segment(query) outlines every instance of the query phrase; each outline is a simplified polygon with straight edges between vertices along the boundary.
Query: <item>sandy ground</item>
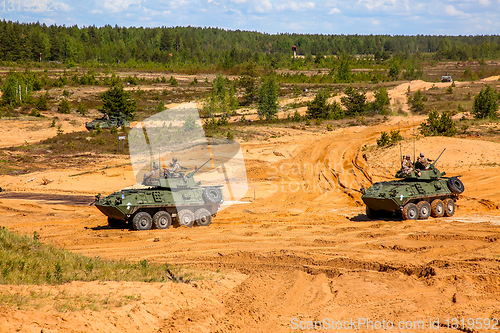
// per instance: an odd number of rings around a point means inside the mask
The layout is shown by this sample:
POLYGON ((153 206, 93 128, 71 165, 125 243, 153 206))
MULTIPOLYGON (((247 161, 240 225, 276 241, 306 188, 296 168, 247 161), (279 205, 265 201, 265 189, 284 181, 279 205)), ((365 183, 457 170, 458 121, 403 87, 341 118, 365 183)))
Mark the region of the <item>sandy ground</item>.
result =
MULTIPOLYGON (((41 241, 82 254, 109 259, 144 260, 194 267, 202 272, 217 272, 194 284, 102 282, 76 282, 60 286, 0 286, 0 293, 26 293, 43 290, 52 294, 92 294, 128 298, 126 304, 109 309, 60 312, 49 300, 42 308, 15 308, 0 304, 0 332, 137 332, 296 332, 297 324, 326 319, 344 322, 361 318, 394 323, 396 332, 430 332, 429 320, 440 320, 440 331, 448 331, 446 319, 491 318, 500 318, 500 188, 500 154, 500 144, 476 139, 430 137, 416 141, 406 140, 401 147, 403 153, 423 152, 434 158, 446 148, 437 166, 451 175, 461 175, 466 189, 457 204, 457 213, 452 217, 413 221, 366 219, 359 189, 374 182, 391 179, 399 162, 400 147, 374 149, 381 131, 399 129, 405 138, 411 138, 422 117, 392 117, 388 122, 371 127, 353 126, 329 132, 312 133, 295 129, 284 130, 287 134, 267 141, 242 142, 250 189, 245 199, 251 204, 234 205, 219 213, 209 228, 171 228, 165 231, 152 230, 141 232, 108 228, 105 217, 95 208, 84 204, 97 192, 108 193, 134 183, 131 167, 121 158, 108 159, 101 164, 115 167, 101 171, 74 176, 95 166, 75 167, 25 175, 0 177, 0 185, 9 192, 21 192, 17 199, 0 196, 1 225, 21 234, 40 233, 41 241), (424 328, 397 329, 400 323, 423 321, 424 328), (55 181, 45 186, 39 181, 43 175, 55 181)), ((389 91, 393 98, 405 98, 407 83, 389 91)), ((411 82, 411 90, 426 87, 423 82, 411 82)), ((374 331, 375 327, 358 326, 358 332, 374 331)), ((475 325, 473 332, 488 331, 475 325)))

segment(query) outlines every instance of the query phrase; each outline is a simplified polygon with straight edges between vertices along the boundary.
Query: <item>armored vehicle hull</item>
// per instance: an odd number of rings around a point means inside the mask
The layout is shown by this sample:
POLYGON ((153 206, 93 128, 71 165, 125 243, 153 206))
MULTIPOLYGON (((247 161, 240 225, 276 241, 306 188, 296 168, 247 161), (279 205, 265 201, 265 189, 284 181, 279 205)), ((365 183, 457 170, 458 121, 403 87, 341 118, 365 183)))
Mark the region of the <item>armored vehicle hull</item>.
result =
POLYGON ((459 196, 464 190, 464 186, 458 177, 445 178, 443 173, 442 173, 432 165, 429 169, 417 171, 412 170, 409 174, 405 175, 400 172, 395 176, 402 179, 392 181, 380 182, 374 184, 363 192, 362 199, 366 206, 366 213, 369 218, 377 218, 387 214, 400 213, 403 219, 426 219, 430 216, 436 217, 447 216, 452 216, 455 211, 455 203, 459 196))
POLYGON ((206 226, 210 225, 212 218, 218 211, 224 199, 221 186, 200 186, 200 182, 194 181, 193 174, 202 167, 187 175, 181 174, 175 177, 167 171, 160 177, 151 173, 146 176, 142 183, 145 187, 141 189, 125 189, 114 193, 104 198, 96 196, 95 206, 107 217, 109 225, 113 227, 123 226, 127 221, 136 230, 147 230, 153 227, 160 229, 166 229, 171 226, 173 219, 181 225, 191 227, 196 223, 200 226, 206 226))
POLYGON ((109 117, 109 119, 104 116, 103 118, 97 119, 94 120, 85 124, 86 127, 88 131, 95 129, 99 127, 102 129, 108 129, 113 127, 119 128, 123 126, 127 127, 131 127, 129 121, 123 118, 119 117, 112 117, 114 116, 109 117))

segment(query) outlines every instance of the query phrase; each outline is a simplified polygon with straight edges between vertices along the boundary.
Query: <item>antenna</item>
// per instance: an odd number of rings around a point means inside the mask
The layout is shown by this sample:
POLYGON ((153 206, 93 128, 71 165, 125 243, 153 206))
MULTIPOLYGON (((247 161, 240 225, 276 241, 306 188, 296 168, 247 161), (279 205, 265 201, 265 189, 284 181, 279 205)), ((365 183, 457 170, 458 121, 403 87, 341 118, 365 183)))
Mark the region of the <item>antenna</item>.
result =
POLYGON ((400 141, 400 162, 404 161, 403 160, 402 153, 402 146, 400 141))

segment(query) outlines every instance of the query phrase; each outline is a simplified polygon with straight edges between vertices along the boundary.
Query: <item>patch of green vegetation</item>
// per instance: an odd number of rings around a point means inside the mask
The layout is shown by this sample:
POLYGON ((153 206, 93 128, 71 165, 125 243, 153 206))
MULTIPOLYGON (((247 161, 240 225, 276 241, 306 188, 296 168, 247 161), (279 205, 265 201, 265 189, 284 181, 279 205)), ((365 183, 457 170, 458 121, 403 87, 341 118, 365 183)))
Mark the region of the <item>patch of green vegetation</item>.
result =
POLYGON ((391 130, 390 133, 389 133, 382 131, 379 139, 377 139, 377 145, 380 147, 384 147, 391 146, 397 143, 398 142, 403 140, 403 138, 401 135, 399 130, 391 130))
POLYGON ((428 114, 428 118, 425 122, 421 123, 421 133, 425 136, 455 136, 457 132, 456 126, 451 117, 451 111, 444 111, 440 116, 437 110, 433 110, 428 114))
POLYGON ((96 258, 87 257, 41 243, 37 233, 32 238, 26 235, 21 236, 11 232, 3 226, 0 230, 0 284, 29 284, 44 285, 61 284, 73 281, 131 281, 154 282, 172 281, 177 282, 189 282, 194 278, 192 273, 183 272, 180 267, 174 267, 168 264, 162 265, 151 264, 144 260, 138 263, 133 263, 125 261, 107 261, 96 258))

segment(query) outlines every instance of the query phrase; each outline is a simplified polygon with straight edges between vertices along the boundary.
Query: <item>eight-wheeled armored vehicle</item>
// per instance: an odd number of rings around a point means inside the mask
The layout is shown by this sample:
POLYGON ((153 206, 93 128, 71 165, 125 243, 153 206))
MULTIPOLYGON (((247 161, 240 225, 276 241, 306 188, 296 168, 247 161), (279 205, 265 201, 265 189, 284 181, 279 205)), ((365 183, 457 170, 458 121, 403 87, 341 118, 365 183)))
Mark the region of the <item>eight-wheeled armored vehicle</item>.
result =
POLYGON ((438 170, 435 165, 444 150, 435 161, 426 168, 417 162, 409 173, 405 173, 400 170, 396 174, 397 180, 382 182, 378 182, 374 184, 366 190, 362 189, 362 199, 366 206, 366 215, 370 218, 376 218, 381 217, 387 214, 400 213, 403 219, 426 219, 432 215, 433 217, 452 216, 455 211, 455 202, 464 190, 464 185, 458 177, 444 177, 445 173, 438 170))
POLYGON ((166 229, 171 226, 173 217, 181 225, 191 227, 195 222, 200 226, 206 226, 210 225, 212 217, 216 215, 224 199, 221 186, 203 186, 194 180, 194 174, 203 166, 187 174, 181 173, 175 175, 167 170, 161 175, 148 174, 142 182, 143 188, 139 189, 123 189, 104 198, 97 194, 95 204, 100 211, 108 217, 108 224, 112 227, 119 227, 129 222, 134 230, 147 230, 153 227, 160 229, 166 229))
POLYGON ((114 127, 119 128, 123 126, 128 127, 130 127, 130 123, 124 115, 120 114, 117 116, 111 116, 105 115, 102 117, 94 120, 85 124, 86 127, 88 131, 95 129, 99 127, 102 129, 106 129, 114 127))

